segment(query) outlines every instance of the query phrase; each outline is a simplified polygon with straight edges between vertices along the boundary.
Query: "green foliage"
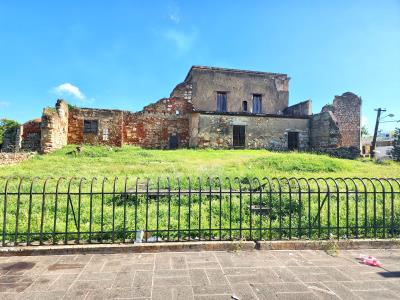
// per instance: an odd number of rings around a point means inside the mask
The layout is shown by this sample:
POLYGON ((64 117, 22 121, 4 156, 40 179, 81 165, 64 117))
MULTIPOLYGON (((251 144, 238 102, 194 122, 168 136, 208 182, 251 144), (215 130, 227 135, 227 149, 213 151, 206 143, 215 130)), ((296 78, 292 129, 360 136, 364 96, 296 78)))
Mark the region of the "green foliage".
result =
POLYGON ((396 128, 395 130, 394 137, 394 145, 391 153, 395 161, 400 162, 400 128, 396 128))
POLYGON ((363 127, 362 125, 361 132, 361 136, 364 137, 368 136, 369 134, 368 128, 364 125, 363 127))
POLYGON ((6 132, 7 131, 16 129, 19 125, 19 123, 13 120, 7 119, 3 118, 5 119, 0 119, 0 144, 4 143, 3 142, 4 135, 6 132))

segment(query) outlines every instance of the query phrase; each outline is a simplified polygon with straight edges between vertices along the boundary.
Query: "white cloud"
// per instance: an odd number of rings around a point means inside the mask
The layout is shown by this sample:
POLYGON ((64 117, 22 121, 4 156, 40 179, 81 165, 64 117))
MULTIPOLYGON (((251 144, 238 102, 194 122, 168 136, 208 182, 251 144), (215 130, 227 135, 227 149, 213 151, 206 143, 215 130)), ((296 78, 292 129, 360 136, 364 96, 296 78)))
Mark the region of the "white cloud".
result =
POLYGON ((366 116, 362 116, 361 121, 361 125, 363 126, 367 126, 368 122, 368 118, 366 116))
POLYGON ((186 33, 181 31, 173 30, 175 29, 171 29, 164 32, 164 37, 169 40, 172 41, 180 52, 185 52, 191 49, 194 42, 196 38, 196 34, 194 33, 186 33))
POLYGON ((0 101, 0 107, 9 107, 11 103, 7 101, 0 101))
POLYGON ((180 10, 178 6, 177 5, 173 5, 168 7, 168 16, 170 20, 171 21, 176 24, 179 24, 181 19, 180 16, 180 10))
POLYGON ((177 24, 180 22, 180 18, 178 14, 176 13, 172 13, 169 15, 169 19, 173 22, 177 24))
POLYGON ((77 86, 75 86, 70 83, 64 83, 54 88, 54 92, 59 95, 61 96, 64 95, 70 95, 82 101, 86 100, 86 97, 77 86))

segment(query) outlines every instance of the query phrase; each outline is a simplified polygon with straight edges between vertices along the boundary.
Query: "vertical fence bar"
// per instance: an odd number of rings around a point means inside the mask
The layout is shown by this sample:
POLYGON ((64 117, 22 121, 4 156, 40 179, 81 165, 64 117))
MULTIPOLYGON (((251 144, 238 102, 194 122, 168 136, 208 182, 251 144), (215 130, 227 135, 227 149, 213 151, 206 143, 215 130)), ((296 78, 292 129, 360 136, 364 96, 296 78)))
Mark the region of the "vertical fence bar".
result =
POLYGON ((253 221, 252 217, 253 203, 253 190, 251 182, 249 178, 246 178, 247 181, 249 185, 249 189, 250 205, 250 236, 250 240, 253 240, 252 232, 253 230, 253 221))
POLYGON ((167 241, 170 241, 170 234, 171 216, 171 190, 170 183, 170 179, 168 176, 167 180, 168 184, 168 213, 167 236, 167 241))
POLYGON ((178 176, 178 241, 180 241, 181 234, 180 230, 181 224, 181 188, 180 179, 178 176))
POLYGON ((18 239, 19 215, 20 205, 21 187, 22 183, 24 179, 24 177, 23 176, 20 180, 18 187, 17 203, 16 214, 15 230, 14 239, 14 246, 17 246, 18 242, 17 243, 18 239))
POLYGON ((50 178, 47 178, 45 181, 43 188, 42 197, 41 215, 40 228, 40 245, 43 245, 43 233, 44 221, 45 205, 46 193, 46 189, 47 183, 50 178))
POLYGON ((12 177, 10 178, 8 178, 5 185, 4 195, 4 199, 3 216, 3 224, 2 241, 2 245, 3 247, 6 246, 6 229, 7 213, 7 209, 8 185, 11 179, 13 179, 12 177))
POLYGON ((298 221, 297 234, 297 238, 300 239, 301 239, 301 215, 302 209, 301 196, 302 196, 301 192, 301 188, 299 180, 296 178, 293 177, 289 179, 289 181, 293 180, 296 182, 298 190, 298 221))
POLYGON ((278 192, 279 198, 279 208, 278 206, 279 214, 279 227, 278 232, 280 241, 282 238, 282 203, 282 188, 280 182, 278 178, 273 178, 273 180, 275 180, 278 185, 278 189, 279 193, 278 192))
POLYGON ((258 184, 259 192, 259 239, 261 242, 262 238, 262 188, 261 183, 258 178, 254 178, 254 182, 255 180, 258 184))
POLYGON ((112 243, 114 243, 115 239, 115 213, 116 189, 116 183, 118 179, 118 177, 116 177, 115 176, 113 185, 112 202, 112 243))
POLYGON ((65 231, 64 244, 67 244, 68 242, 68 234, 69 228, 68 230, 69 218, 69 211, 70 201, 71 193, 70 195, 71 185, 72 182, 75 178, 76 177, 72 177, 69 181, 67 195, 67 201, 66 216, 65 231))
POLYGON ((31 229, 31 221, 32 209, 33 191, 33 186, 36 179, 37 181, 38 177, 34 177, 32 180, 30 188, 29 197, 29 203, 28 216, 28 220, 27 237, 27 243, 28 247, 30 245, 31 229))
MULTIPOLYGON (((136 240, 138 229, 137 225, 138 221, 138 207, 139 203, 138 192, 138 182, 140 178, 138 177, 136 178, 135 189, 135 204, 134 221, 135 238, 136 240)), ((168 180, 169 182, 169 177, 168 180)))
POLYGON ((157 187, 156 202, 157 200, 156 207, 156 240, 158 243, 159 239, 159 203, 160 197, 159 199, 160 189, 160 177, 158 177, 157 180, 157 187))
POLYGON ((101 200, 101 226, 100 224, 101 230, 100 228, 101 234, 101 241, 105 240, 104 239, 104 205, 105 187, 105 182, 109 179, 106 177, 104 177, 102 183, 101 200))
POLYGON ((235 177, 234 181, 236 182, 237 180, 239 187, 239 238, 241 241, 242 237, 242 191, 241 180, 237 177, 235 177))
POLYGON ((198 177, 199 191, 198 190, 199 204, 199 220, 198 224, 199 232, 198 230, 199 237, 199 241, 203 240, 202 239, 201 237, 202 231, 201 221, 202 217, 202 181, 200 177, 198 177))
POLYGON ((231 181, 229 177, 226 177, 226 181, 228 182, 229 190, 229 240, 232 240, 232 186, 231 181))
POLYGON ((211 179, 209 176, 208 180, 209 186, 209 239, 211 242, 212 234, 212 212, 212 186, 211 179))
POLYGON ((358 238, 359 234, 358 214, 359 207, 359 198, 358 187, 354 180, 351 178, 349 178, 350 182, 351 180, 353 184, 355 189, 355 238, 358 238))
POLYGON ((220 177, 217 177, 218 182, 219 186, 219 239, 221 242, 222 238, 222 189, 220 177))
POLYGON ((90 209, 89 216, 89 243, 93 242, 92 241, 92 235, 93 227, 92 229, 93 217, 93 186, 95 181, 97 181, 97 178, 95 177, 93 177, 91 182, 90 193, 90 200, 89 198, 90 203, 89 206, 90 204, 89 211, 90 209))
POLYGON ((188 182, 188 239, 190 242, 191 238, 191 186, 190 177, 187 178, 188 182))
POLYGON ((126 241, 126 225, 127 207, 127 203, 128 199, 127 188, 128 177, 127 176, 125 177, 124 188, 123 206, 123 241, 121 242, 125 243, 126 241))
POLYGON ((145 219, 145 241, 147 244, 148 240, 148 223, 149 205, 149 188, 150 178, 147 178, 146 183, 146 202, 145 219))
POLYGON ((78 205, 78 215, 77 238, 77 243, 80 244, 81 230, 80 231, 81 215, 81 204, 82 186, 84 180, 85 182, 86 178, 82 177, 84 178, 81 178, 79 185, 78 205))
POLYGON ((65 179, 64 177, 60 177, 57 181, 55 195, 55 203, 53 217, 53 245, 57 244, 56 243, 57 220, 58 203, 59 185, 61 180, 65 179))
POLYGON ((289 240, 293 239, 292 238, 292 205, 292 191, 290 183, 288 179, 286 177, 285 180, 286 181, 288 185, 289 201, 289 240))

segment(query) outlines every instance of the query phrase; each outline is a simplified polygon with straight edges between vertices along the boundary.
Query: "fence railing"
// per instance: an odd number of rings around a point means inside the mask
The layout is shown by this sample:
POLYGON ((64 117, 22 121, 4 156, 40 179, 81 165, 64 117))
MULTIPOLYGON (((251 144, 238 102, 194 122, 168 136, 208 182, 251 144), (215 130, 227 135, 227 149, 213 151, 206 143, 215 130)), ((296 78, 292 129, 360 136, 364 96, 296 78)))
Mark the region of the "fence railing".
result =
POLYGON ((178 178, 174 179, 108 178, 62 178, 32 179, 12 177, 0 180, 0 223, 2 246, 40 244, 161 242, 184 241, 326 239, 355 238, 394 238, 400 236, 400 179, 396 178, 220 178, 178 178))

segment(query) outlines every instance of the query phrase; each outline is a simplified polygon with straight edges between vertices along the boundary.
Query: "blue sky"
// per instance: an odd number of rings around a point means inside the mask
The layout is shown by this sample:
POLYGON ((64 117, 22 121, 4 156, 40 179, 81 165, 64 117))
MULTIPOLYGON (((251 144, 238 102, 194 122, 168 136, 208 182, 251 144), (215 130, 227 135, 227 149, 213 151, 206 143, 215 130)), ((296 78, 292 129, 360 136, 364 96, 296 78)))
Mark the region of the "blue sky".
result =
MULTIPOLYGON (((374 108, 383 107, 400 118, 400 0, 364 1, 120 1, 0 1, 0 116, 24 121, 40 116, 43 106, 53 106, 56 99, 62 97, 74 105, 139 110, 145 105, 167 96, 175 85, 183 80, 191 65, 205 65, 285 73, 290 75, 290 104, 312 98, 315 114, 336 96, 350 90, 363 98, 363 117, 372 131, 375 115, 374 108)), ((396 123, 386 123, 385 128, 393 128, 396 123)))

